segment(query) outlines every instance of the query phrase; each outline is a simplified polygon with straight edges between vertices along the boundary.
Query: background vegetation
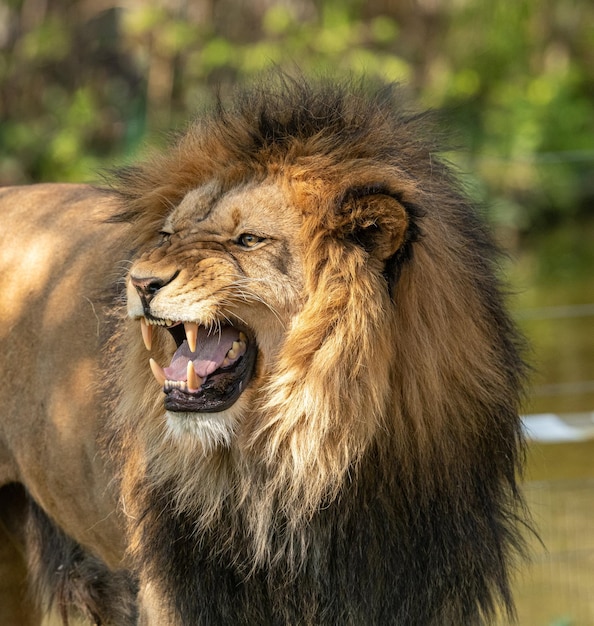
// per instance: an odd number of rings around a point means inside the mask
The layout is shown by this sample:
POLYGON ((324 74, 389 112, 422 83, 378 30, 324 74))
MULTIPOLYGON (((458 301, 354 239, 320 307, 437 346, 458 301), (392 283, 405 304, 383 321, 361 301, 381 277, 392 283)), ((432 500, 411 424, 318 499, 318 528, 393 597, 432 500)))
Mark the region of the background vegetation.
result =
POLYGON ((594 194, 594 4, 589 0, 287 0, 120 0, 0 0, 0 185, 49 180, 96 180, 99 169, 133 157, 141 146, 162 143, 166 130, 182 127, 201 103, 211 98, 215 89, 225 90, 275 64, 298 66, 305 72, 370 74, 407 83, 424 106, 442 108, 465 150, 454 157, 464 170, 476 175, 472 188, 478 199, 488 200, 493 220, 504 229, 520 232, 578 218, 591 211, 594 194))

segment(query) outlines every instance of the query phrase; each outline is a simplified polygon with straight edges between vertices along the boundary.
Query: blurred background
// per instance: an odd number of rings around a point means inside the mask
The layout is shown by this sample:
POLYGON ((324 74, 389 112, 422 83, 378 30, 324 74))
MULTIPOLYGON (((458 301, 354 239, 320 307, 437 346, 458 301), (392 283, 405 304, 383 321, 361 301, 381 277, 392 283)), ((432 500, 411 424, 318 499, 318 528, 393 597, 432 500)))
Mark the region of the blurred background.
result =
POLYGON ((511 286, 510 308, 532 343, 533 383, 524 409, 530 440, 525 490, 546 548, 533 541, 533 562, 518 568, 516 591, 520 626, 594 626, 594 411, 594 2, 588 0, 120 0, 0 0, 0 185, 53 181, 101 181, 101 170, 139 159, 147 147, 160 148, 172 130, 180 131, 202 105, 275 64, 309 73, 370 75, 407 84, 421 106, 442 109, 444 124, 461 150, 444 155, 458 167, 472 197, 482 206, 508 256, 502 269, 511 286))

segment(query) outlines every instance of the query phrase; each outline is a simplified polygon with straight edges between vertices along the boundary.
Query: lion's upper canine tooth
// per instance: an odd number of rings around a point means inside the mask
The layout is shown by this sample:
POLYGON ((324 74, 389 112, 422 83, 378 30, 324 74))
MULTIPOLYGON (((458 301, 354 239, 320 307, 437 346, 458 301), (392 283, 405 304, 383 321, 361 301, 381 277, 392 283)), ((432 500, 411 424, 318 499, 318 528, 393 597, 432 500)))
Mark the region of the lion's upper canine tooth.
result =
POLYGON ((146 318, 140 318, 140 322, 143 341, 145 346, 147 350, 151 351, 152 341, 152 334, 153 328, 147 322, 146 318))
POLYGON ((198 391, 204 380, 196 374, 192 361, 188 361, 187 368, 187 383, 188 391, 193 392, 198 391))
POLYGON ((185 322, 184 327, 189 348, 190 348, 191 352, 196 352, 197 341, 198 325, 197 323, 185 322))
POLYGON ((162 388, 165 384, 166 380, 166 376, 164 371, 161 367, 153 358, 149 359, 149 364, 152 372, 155 378, 162 388))

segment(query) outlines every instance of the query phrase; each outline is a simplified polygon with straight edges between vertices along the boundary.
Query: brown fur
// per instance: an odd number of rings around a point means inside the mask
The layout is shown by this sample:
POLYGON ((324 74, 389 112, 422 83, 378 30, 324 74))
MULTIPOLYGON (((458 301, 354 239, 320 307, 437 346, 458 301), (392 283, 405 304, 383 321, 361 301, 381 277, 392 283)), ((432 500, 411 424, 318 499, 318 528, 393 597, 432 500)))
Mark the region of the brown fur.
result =
MULTIPOLYGON (((227 321, 247 329, 259 348, 254 376, 234 406, 220 417, 164 415, 162 392, 150 373, 137 319, 126 319, 123 302, 97 312, 99 325, 115 329, 103 352, 101 395, 93 396, 103 408, 90 417, 114 466, 129 561, 109 561, 115 571, 122 562, 139 581, 139 616, 142 624, 390 624, 427 626, 488 623, 500 602, 513 614, 508 575, 520 543, 521 501, 515 481, 523 456, 518 408, 524 375, 518 336, 504 309, 495 267, 497 252, 477 215, 437 155, 427 118, 407 113, 396 90, 320 85, 281 79, 275 87, 241 92, 230 105, 205 114, 168 150, 137 167, 120 171, 115 194, 105 195, 115 235, 108 247, 111 259, 131 259, 126 275, 171 281, 153 298, 151 313, 165 318, 196 321, 214 329, 227 321), (247 251, 236 246, 242 231, 265 235, 265 246, 247 251)), ((151 356, 166 365, 176 347, 166 331, 156 327, 151 356)), ((133 318, 144 315, 136 292, 128 278, 128 313, 133 318)), ((74 523, 58 520, 63 532, 81 542, 74 523)), ((89 273, 106 290, 105 266, 89 273)), ((107 560, 100 542, 86 546, 92 554, 107 560)), ((135 586, 131 580, 118 606, 125 608, 135 586)), ((105 258, 104 244, 97 242, 88 256, 105 258)), ((10 479, 35 488, 14 473, 10 479)))

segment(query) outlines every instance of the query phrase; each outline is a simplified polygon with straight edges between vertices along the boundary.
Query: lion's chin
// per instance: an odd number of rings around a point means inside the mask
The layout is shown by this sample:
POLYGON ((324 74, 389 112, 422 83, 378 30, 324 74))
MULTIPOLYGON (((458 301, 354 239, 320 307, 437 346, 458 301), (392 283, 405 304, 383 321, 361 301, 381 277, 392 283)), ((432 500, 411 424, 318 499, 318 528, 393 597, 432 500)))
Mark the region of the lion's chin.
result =
POLYGON ((208 452, 221 447, 227 448, 231 447, 239 420, 240 407, 236 405, 229 409, 218 413, 206 413, 166 411, 165 415, 168 429, 168 433, 175 443, 184 447, 189 446, 193 449, 197 444, 203 451, 208 452))

